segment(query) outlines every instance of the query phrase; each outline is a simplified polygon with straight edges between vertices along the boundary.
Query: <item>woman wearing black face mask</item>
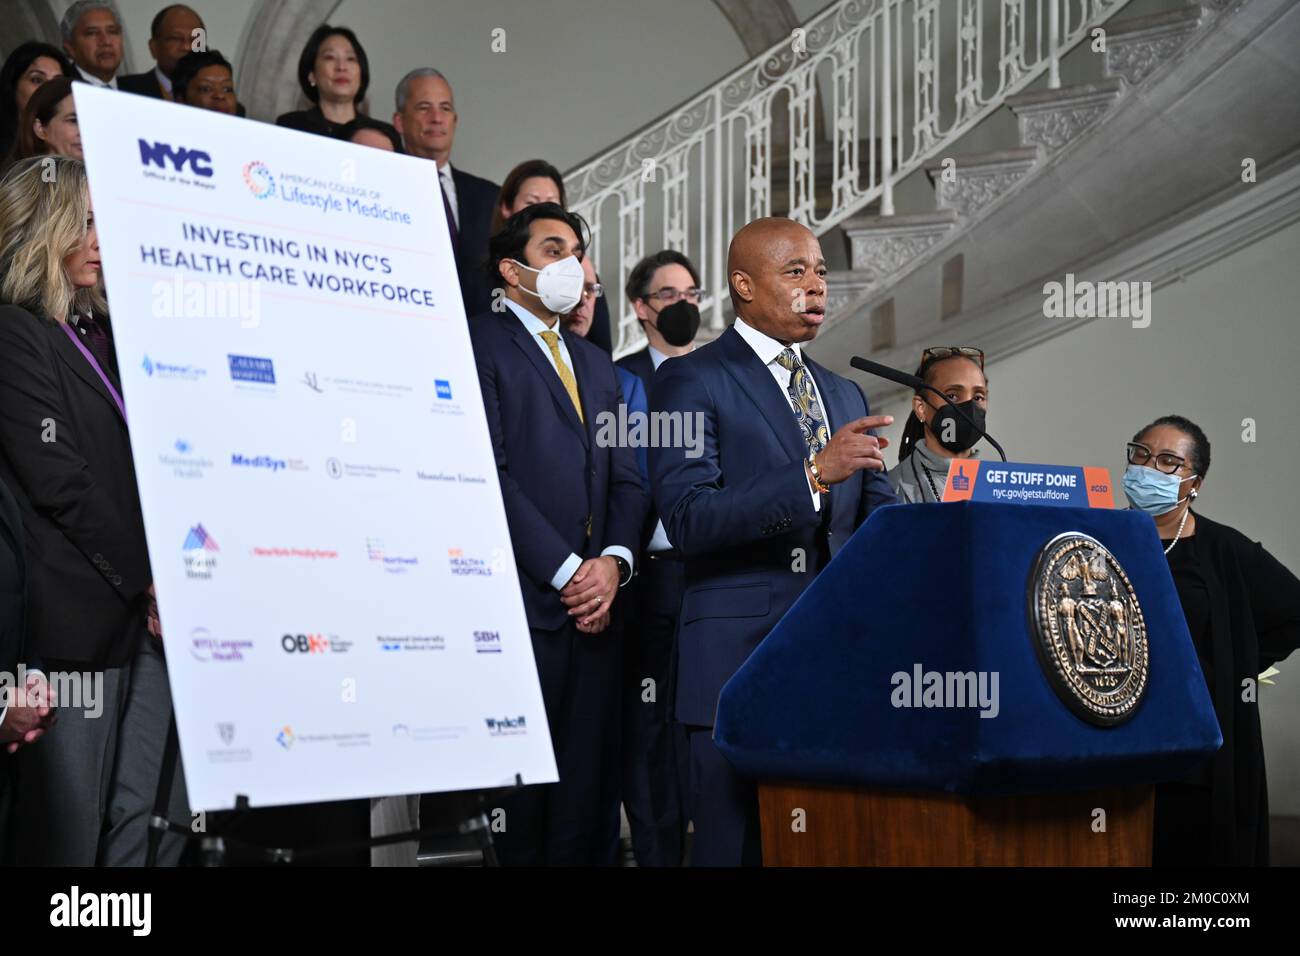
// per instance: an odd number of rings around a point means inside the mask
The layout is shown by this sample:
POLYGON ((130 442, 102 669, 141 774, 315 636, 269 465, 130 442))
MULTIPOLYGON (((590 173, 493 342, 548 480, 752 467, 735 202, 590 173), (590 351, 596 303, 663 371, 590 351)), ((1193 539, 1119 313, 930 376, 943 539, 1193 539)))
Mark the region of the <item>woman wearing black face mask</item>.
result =
MULTIPOLYGON (((900 499, 908 503, 933 502, 941 500, 947 479, 949 464, 953 458, 974 456, 973 447, 980 438, 979 432, 929 390, 914 394, 912 412, 905 425, 899 451, 899 465, 888 473, 888 480, 900 499)), ((937 347, 925 349, 916 375, 950 399, 978 426, 983 427, 987 407, 988 385, 984 372, 984 353, 978 349, 966 347, 937 347)))

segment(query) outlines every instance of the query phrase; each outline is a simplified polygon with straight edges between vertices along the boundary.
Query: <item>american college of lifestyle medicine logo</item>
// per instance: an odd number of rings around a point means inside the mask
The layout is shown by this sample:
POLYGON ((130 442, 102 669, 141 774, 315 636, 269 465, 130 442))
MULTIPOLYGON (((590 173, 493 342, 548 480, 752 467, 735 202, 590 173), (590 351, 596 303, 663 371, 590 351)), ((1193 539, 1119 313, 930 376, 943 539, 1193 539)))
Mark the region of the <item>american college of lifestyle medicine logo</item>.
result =
POLYGON ((243 178, 248 187, 255 197, 261 199, 269 198, 274 192, 274 179, 268 167, 260 161, 252 161, 244 165, 243 172, 243 178))

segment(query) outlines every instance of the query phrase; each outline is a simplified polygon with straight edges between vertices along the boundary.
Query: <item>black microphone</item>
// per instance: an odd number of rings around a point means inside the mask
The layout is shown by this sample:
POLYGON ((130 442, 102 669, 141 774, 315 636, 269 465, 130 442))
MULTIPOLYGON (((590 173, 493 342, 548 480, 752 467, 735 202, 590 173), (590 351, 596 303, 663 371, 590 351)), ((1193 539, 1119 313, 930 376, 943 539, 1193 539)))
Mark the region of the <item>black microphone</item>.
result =
POLYGON ((854 355, 850 361, 851 366, 862 371, 894 382, 916 391, 927 390, 935 394, 959 416, 974 429, 996 449, 1004 462, 1008 459, 1000 444, 943 393, 916 376, 854 355))

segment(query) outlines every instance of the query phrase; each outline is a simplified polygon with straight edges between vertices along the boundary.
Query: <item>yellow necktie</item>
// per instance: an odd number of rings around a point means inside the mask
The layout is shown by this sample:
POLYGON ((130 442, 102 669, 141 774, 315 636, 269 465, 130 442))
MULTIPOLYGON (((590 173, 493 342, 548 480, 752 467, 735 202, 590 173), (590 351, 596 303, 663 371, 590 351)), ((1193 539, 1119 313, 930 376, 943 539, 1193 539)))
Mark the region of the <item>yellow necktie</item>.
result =
POLYGON ((575 379, 571 371, 564 361, 559 348, 559 333, 552 331, 543 331, 539 333, 549 348, 555 363, 556 370, 574 406, 580 421, 586 424, 575 379))

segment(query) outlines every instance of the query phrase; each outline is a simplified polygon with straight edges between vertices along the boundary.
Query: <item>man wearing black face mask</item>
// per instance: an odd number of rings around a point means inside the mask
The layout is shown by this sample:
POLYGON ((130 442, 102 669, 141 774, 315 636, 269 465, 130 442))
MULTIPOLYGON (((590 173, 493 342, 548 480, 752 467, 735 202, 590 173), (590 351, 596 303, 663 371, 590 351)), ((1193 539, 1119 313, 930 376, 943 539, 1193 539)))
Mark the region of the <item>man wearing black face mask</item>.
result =
MULTIPOLYGON (((636 860, 640 866, 679 866, 682 860, 687 818, 685 799, 688 753, 684 728, 672 716, 674 641, 684 585, 684 565, 668 538, 662 522, 652 506, 643 530, 641 571, 629 588, 624 665, 624 799, 636 860), (654 681, 655 693, 647 700, 645 679, 654 681)), ((665 360, 691 352, 700 323, 699 273, 685 254, 665 249, 641 260, 629 274, 626 291, 649 341, 646 347, 618 361, 617 365, 641 378, 648 398, 652 395, 655 372, 665 360)))
MULTIPOLYGON (((887 478, 896 495, 907 503, 936 502, 942 499, 951 459, 972 457, 980 434, 948 405, 939 403, 939 398, 927 390, 914 395, 912 413, 905 425, 899 452, 899 465, 888 473, 887 478)), ((983 370, 984 352, 968 347, 937 347, 925 349, 916 375, 945 395, 976 424, 983 427, 987 408, 988 384, 983 370)))

